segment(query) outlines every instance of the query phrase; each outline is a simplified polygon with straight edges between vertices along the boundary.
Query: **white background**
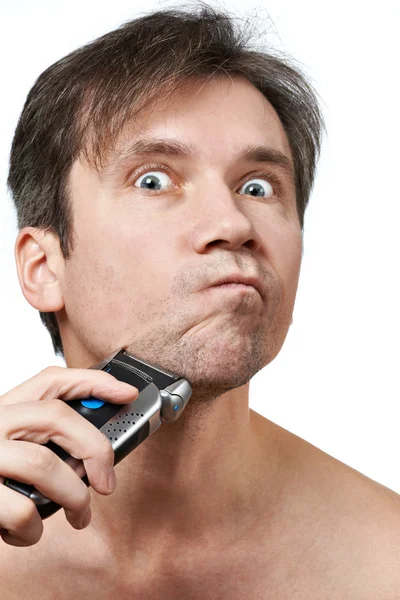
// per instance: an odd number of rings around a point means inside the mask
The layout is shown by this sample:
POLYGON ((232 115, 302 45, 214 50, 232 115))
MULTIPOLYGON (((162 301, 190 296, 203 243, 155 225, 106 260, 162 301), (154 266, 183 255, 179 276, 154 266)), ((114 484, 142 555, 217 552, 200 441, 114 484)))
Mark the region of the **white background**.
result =
MULTIPOLYGON (((320 95, 328 131, 323 146, 314 189, 305 219, 305 249, 293 323, 280 355, 252 379, 250 387, 250 407, 371 478, 400 493, 399 383, 398 346, 400 330, 399 309, 400 199, 398 178, 400 154, 399 45, 400 8, 396 0, 383 0, 378 4, 358 1, 272 0, 268 2, 245 2, 209 3, 234 10, 238 15, 261 8, 270 45, 287 51, 300 62, 320 95)), ((1 366, 0 395, 49 365, 65 365, 64 361, 54 355, 49 334, 41 322, 37 311, 27 303, 18 284, 14 256, 14 245, 17 234, 15 211, 6 189, 9 150, 18 117, 31 86, 42 71, 62 56, 144 11, 175 5, 171 2, 75 0, 44 1, 2 0, 0 7, 1 28, 0 163, 0 253, 1 287, 0 298, 1 366)))

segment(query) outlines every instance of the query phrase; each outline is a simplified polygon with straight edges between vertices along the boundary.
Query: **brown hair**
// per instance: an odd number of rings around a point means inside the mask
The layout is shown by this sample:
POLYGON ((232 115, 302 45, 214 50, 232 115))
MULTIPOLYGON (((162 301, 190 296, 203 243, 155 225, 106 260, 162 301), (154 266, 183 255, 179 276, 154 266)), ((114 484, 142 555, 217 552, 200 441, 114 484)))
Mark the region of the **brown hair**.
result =
MULTIPOLYGON (((8 185, 15 203, 19 230, 28 225, 59 235, 62 256, 67 260, 74 248, 72 213, 68 195, 68 175, 73 162, 81 155, 94 170, 102 166, 106 154, 114 145, 125 123, 143 113, 156 101, 172 94, 183 85, 193 80, 204 81, 212 76, 242 76, 261 91, 277 112, 286 133, 293 157, 297 208, 302 231, 304 226, 304 214, 314 182, 316 167, 321 148, 322 131, 326 129, 315 91, 308 79, 286 54, 271 49, 251 48, 248 42, 259 34, 257 27, 260 20, 241 19, 209 6, 200 0, 194 8, 176 7, 149 13, 132 20, 67 55, 49 67, 39 76, 28 95, 14 135, 11 152, 8 185)), ((64 356, 62 342, 55 312, 40 312, 40 318, 50 333, 55 353, 64 356)))

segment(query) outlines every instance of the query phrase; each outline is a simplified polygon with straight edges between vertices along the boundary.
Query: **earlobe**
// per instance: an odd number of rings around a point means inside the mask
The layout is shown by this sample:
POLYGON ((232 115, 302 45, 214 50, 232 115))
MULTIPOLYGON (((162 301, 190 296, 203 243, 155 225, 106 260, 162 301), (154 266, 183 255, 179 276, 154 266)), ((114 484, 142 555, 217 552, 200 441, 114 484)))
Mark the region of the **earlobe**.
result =
POLYGON ((59 241, 57 236, 51 232, 47 232, 31 227, 26 227, 19 232, 15 245, 14 251, 18 277, 22 292, 27 301, 35 308, 42 312, 55 312, 60 310, 64 307, 64 303, 60 284, 57 273, 62 272, 62 257, 59 250, 59 241))

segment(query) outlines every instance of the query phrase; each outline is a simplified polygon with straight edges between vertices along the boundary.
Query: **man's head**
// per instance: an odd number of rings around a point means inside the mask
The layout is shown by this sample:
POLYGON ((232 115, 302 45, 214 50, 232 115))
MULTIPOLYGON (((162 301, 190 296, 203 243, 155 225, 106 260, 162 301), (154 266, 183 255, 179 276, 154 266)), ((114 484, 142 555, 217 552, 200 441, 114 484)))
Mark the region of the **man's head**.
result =
POLYGON ((206 6, 200 13, 163 10, 135 20, 67 56, 44 72, 32 88, 20 119, 12 147, 9 181, 17 209, 19 228, 30 227, 17 239, 16 252, 19 276, 25 297, 37 308, 52 337, 55 352, 68 354, 70 348, 83 364, 88 356, 101 358, 120 346, 186 377, 208 397, 210 390, 223 392, 243 384, 278 354, 290 325, 300 269, 304 212, 313 183, 323 121, 313 90, 302 75, 281 58, 248 49, 245 30, 237 31, 230 17, 206 6), (221 277, 238 271, 261 278, 263 297, 251 289, 200 291, 221 277), (169 142, 176 152, 139 154, 132 144, 142 140, 169 142), (185 146, 189 156, 177 151, 185 146))

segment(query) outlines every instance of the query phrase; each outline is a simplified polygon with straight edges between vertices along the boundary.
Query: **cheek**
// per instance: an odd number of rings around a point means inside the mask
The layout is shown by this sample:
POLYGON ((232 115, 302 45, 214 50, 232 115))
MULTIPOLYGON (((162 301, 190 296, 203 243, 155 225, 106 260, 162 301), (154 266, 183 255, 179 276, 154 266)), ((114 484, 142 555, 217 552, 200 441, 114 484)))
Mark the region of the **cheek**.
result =
POLYGON ((115 305, 119 303, 124 293, 124 285, 129 286, 128 274, 134 277, 132 270, 134 264, 130 257, 124 257, 130 246, 122 238, 118 226, 113 222, 109 222, 107 229, 102 224, 97 217, 97 221, 85 221, 92 224, 90 229, 86 226, 85 231, 82 226, 78 228, 77 242, 71 259, 67 264, 64 286, 66 310, 71 319, 81 320, 80 326, 85 326, 83 322, 87 319, 87 323, 100 322, 105 318, 110 319, 115 305), (127 269, 127 264, 131 264, 131 270, 127 269))
POLYGON ((116 267, 108 263, 108 256, 83 253, 76 257, 75 262, 70 265, 65 282, 65 292, 64 296, 66 311, 75 326, 85 327, 90 323, 101 322, 105 319, 109 320, 114 313, 115 308, 123 294, 123 290, 119 288, 121 277, 117 277, 116 267))
MULTIPOLYGON (((172 229, 173 222, 167 222, 165 214, 160 214, 158 218, 153 215, 135 212, 125 202, 121 202, 118 213, 110 214, 107 229, 103 228, 104 234, 108 241, 106 262, 110 269, 116 269, 115 279, 125 279, 133 287, 133 291, 138 289, 145 296, 151 294, 151 298, 158 293, 161 299, 170 286, 169 282, 176 262, 176 242, 174 242, 174 229, 172 229)), ((125 287, 122 281, 120 287, 125 287)))
POLYGON ((281 280, 284 292, 283 305, 289 305, 291 310, 294 302, 297 290, 301 265, 303 248, 303 240, 300 227, 293 226, 286 228, 278 237, 275 233, 274 239, 269 245, 271 256, 271 263, 281 280))
POLYGON ((80 232, 79 238, 73 258, 70 262, 65 283, 66 299, 72 307, 78 307, 77 312, 82 320, 86 318, 91 321, 107 319, 123 321, 123 315, 134 307, 138 314, 155 295, 155 280, 160 290, 165 287, 171 265, 167 249, 162 243, 166 233, 150 230, 149 225, 133 218, 116 218, 115 212, 93 225, 93 231, 84 235, 80 232))
POLYGON ((287 297, 292 309, 295 299, 298 287, 298 283, 299 279, 302 256, 302 238, 297 244, 293 245, 291 249, 288 249, 288 252, 286 264, 286 270, 287 276, 286 280, 287 284, 287 297))

